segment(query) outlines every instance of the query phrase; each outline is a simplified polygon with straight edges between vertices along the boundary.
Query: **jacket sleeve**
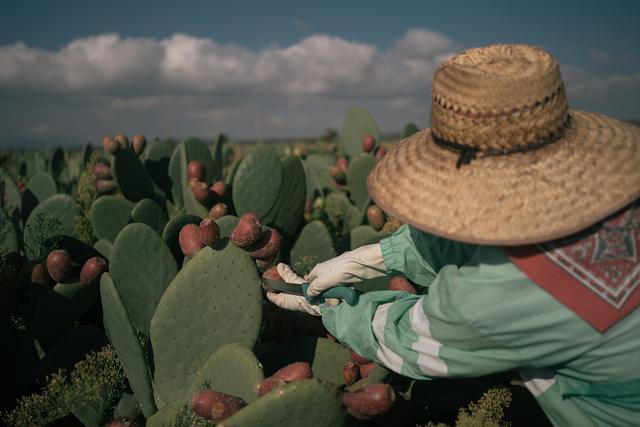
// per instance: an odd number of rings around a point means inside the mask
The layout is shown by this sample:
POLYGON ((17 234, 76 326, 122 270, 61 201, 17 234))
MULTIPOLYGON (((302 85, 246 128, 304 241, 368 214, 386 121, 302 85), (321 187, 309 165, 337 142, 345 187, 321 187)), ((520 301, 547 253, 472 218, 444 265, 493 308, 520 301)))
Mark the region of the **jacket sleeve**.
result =
POLYGON ((430 285, 428 295, 416 295, 395 291, 371 292, 361 295, 359 303, 352 307, 346 304, 322 307, 323 322, 330 333, 360 354, 400 374, 417 379, 427 379, 433 377, 473 377, 523 367, 537 368, 559 364, 575 357, 592 345, 597 333, 577 316, 532 282, 510 263, 501 248, 483 247, 473 261, 462 267, 451 265, 442 268, 430 285))
POLYGON ((453 241, 435 236, 418 230, 405 224, 401 227, 391 236, 380 241, 380 245, 387 272, 392 275, 403 274, 413 282, 422 286, 428 286, 435 278, 443 267, 447 265, 463 265, 471 259, 478 246, 453 241))

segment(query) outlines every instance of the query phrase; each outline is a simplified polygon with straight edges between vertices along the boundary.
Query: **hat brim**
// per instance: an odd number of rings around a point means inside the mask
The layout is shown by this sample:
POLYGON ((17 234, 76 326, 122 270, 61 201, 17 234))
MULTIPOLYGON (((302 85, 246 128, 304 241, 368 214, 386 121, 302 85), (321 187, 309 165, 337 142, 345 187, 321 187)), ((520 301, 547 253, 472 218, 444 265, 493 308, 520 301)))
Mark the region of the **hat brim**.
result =
POLYGON ((543 242, 566 236, 586 228, 622 208, 640 196, 640 127, 598 114, 571 110, 571 125, 561 140, 541 148, 522 153, 478 158, 456 169, 458 154, 433 143, 430 129, 425 129, 400 142, 382 158, 368 177, 368 189, 375 203, 390 215, 423 231, 454 240, 477 244, 513 246, 543 242))

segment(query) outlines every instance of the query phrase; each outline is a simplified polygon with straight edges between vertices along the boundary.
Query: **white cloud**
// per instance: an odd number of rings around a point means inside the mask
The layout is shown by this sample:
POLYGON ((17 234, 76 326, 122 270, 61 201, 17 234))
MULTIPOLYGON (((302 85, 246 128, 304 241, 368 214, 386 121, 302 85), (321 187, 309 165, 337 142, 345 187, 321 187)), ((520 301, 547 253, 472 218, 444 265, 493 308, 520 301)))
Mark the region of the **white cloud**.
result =
MULTIPOLYGON (((384 50, 373 45, 322 34, 311 35, 290 46, 273 46, 257 51, 232 44, 221 44, 211 39, 179 34, 161 40, 149 38, 124 38, 116 34, 104 34, 75 40, 56 52, 38 49, 19 43, 0 47, 0 145, 14 144, 19 141, 38 141, 47 143, 99 141, 105 133, 142 132, 152 137, 199 135, 211 138, 215 132, 224 131, 236 137, 255 137, 259 125, 264 136, 319 135, 329 126, 340 128, 346 109, 359 104, 371 111, 383 131, 397 131, 409 120, 425 126, 430 106, 429 94, 432 76, 438 65, 463 47, 445 35, 423 29, 411 29, 384 50)), ((640 91, 640 74, 613 74, 607 77, 600 77, 582 69, 568 65, 562 69, 571 99, 594 101, 610 90, 621 92, 640 91)))

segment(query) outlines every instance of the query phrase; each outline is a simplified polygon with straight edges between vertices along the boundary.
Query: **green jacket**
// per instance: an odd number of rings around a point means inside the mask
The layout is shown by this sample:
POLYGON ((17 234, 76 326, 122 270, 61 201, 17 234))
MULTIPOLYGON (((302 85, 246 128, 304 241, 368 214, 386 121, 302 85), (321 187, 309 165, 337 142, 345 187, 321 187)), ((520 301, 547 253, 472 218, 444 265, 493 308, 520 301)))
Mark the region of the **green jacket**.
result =
POLYGON ((355 307, 344 304, 322 307, 323 322, 330 333, 360 354, 408 377, 419 379, 438 377, 472 377, 519 368, 527 387, 534 395, 553 424, 559 426, 640 426, 640 308, 634 311, 602 334, 530 280, 512 263, 500 247, 468 245, 432 236, 405 225, 380 243, 388 274, 403 274, 418 285, 428 287, 428 295, 414 295, 398 291, 380 291, 363 294, 355 307))

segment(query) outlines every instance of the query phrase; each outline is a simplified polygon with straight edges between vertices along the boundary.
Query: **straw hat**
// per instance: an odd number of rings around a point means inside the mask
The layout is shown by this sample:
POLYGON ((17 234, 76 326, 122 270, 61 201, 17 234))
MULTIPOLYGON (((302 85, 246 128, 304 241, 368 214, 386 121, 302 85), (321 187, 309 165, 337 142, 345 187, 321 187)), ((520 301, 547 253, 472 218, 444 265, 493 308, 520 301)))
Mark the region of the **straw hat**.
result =
POLYGON ((389 214, 426 232, 463 242, 492 245, 519 245, 542 242, 569 235, 588 227, 640 197, 640 128, 602 115, 569 109, 558 61, 541 49, 525 45, 494 45, 464 51, 441 65, 433 77, 432 128, 425 129, 403 140, 378 163, 368 178, 368 187, 374 201, 389 214))

